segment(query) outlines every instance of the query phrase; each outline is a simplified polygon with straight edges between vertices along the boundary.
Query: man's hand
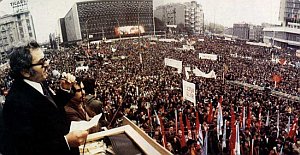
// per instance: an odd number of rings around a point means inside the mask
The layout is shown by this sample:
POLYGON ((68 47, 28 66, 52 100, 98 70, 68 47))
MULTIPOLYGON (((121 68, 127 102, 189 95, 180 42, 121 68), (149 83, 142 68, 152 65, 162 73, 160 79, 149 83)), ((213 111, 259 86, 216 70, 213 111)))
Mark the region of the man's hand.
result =
POLYGON ((67 73, 63 72, 62 74, 62 78, 60 82, 61 88, 66 90, 70 90, 74 83, 75 83, 76 77, 69 73, 67 73))
POLYGON ((77 147, 85 143, 88 133, 88 131, 73 131, 69 133, 66 136, 68 143, 70 147, 77 147))

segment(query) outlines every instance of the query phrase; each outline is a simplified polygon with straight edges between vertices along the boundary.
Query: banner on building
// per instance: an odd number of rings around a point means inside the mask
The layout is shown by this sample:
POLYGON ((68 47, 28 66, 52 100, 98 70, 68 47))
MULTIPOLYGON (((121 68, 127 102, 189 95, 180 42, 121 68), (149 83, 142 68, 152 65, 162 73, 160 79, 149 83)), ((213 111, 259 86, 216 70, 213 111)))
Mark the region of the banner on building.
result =
POLYGON ((177 60, 173 59, 165 58, 164 63, 165 61, 165 66, 168 66, 173 67, 178 69, 178 73, 181 73, 182 71, 182 61, 177 60))
POLYGON ((115 34, 116 36, 125 35, 130 35, 134 34, 145 33, 145 30, 143 26, 139 26, 135 25, 136 26, 127 26, 115 27, 115 34))
POLYGON ((195 104, 193 105, 196 106, 196 101, 195 88, 195 84, 193 83, 188 82, 184 80, 183 81, 183 97, 184 99, 189 101, 195 104))
POLYGON ((217 59, 217 55, 213 54, 199 53, 199 59, 205 59, 212 60, 216 61, 217 59))

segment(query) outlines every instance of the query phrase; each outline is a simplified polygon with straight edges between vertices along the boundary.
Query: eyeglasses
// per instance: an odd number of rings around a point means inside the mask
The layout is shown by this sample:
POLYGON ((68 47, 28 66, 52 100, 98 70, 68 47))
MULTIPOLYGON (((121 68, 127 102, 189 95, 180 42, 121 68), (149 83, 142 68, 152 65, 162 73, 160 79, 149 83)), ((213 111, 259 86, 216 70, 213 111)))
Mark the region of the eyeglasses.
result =
POLYGON ((83 92, 84 90, 84 88, 78 88, 80 89, 76 89, 75 92, 83 92))
POLYGON ((49 65, 50 60, 46 59, 48 58, 43 58, 41 59, 40 59, 38 63, 34 64, 31 64, 30 67, 39 66, 37 65, 42 65, 42 69, 43 68, 49 65))

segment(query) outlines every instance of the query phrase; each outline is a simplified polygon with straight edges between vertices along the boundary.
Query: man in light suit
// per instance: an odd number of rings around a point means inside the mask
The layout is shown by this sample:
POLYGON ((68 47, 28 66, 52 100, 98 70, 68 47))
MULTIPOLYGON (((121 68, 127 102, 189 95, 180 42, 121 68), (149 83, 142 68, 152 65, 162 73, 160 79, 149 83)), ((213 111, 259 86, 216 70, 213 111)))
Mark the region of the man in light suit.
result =
POLYGON ((32 41, 25 45, 14 48, 10 58, 11 77, 14 78, 13 84, 7 96, 3 109, 4 125, 6 140, 9 146, 12 146, 12 149, 8 149, 2 154, 43 155, 47 154, 56 155, 61 154, 66 155, 79 154, 78 146, 82 145, 84 143, 88 133, 87 131, 79 131, 69 132, 70 124, 67 120, 65 115, 64 106, 73 95, 69 91, 74 82, 69 79, 63 80, 61 82, 61 90, 56 91, 56 95, 45 86, 42 84, 46 79, 48 75, 47 71, 49 66, 49 61, 45 59, 44 54, 39 45, 34 41, 32 41))

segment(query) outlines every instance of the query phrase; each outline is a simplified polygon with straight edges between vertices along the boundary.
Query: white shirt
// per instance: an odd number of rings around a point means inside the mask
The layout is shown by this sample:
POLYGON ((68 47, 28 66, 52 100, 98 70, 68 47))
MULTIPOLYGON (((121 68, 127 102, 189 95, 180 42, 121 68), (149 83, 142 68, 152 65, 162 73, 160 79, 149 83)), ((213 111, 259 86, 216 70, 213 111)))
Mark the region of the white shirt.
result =
POLYGON ((40 83, 32 81, 25 79, 24 80, 25 82, 34 88, 38 91, 43 95, 44 95, 42 87, 40 83))

